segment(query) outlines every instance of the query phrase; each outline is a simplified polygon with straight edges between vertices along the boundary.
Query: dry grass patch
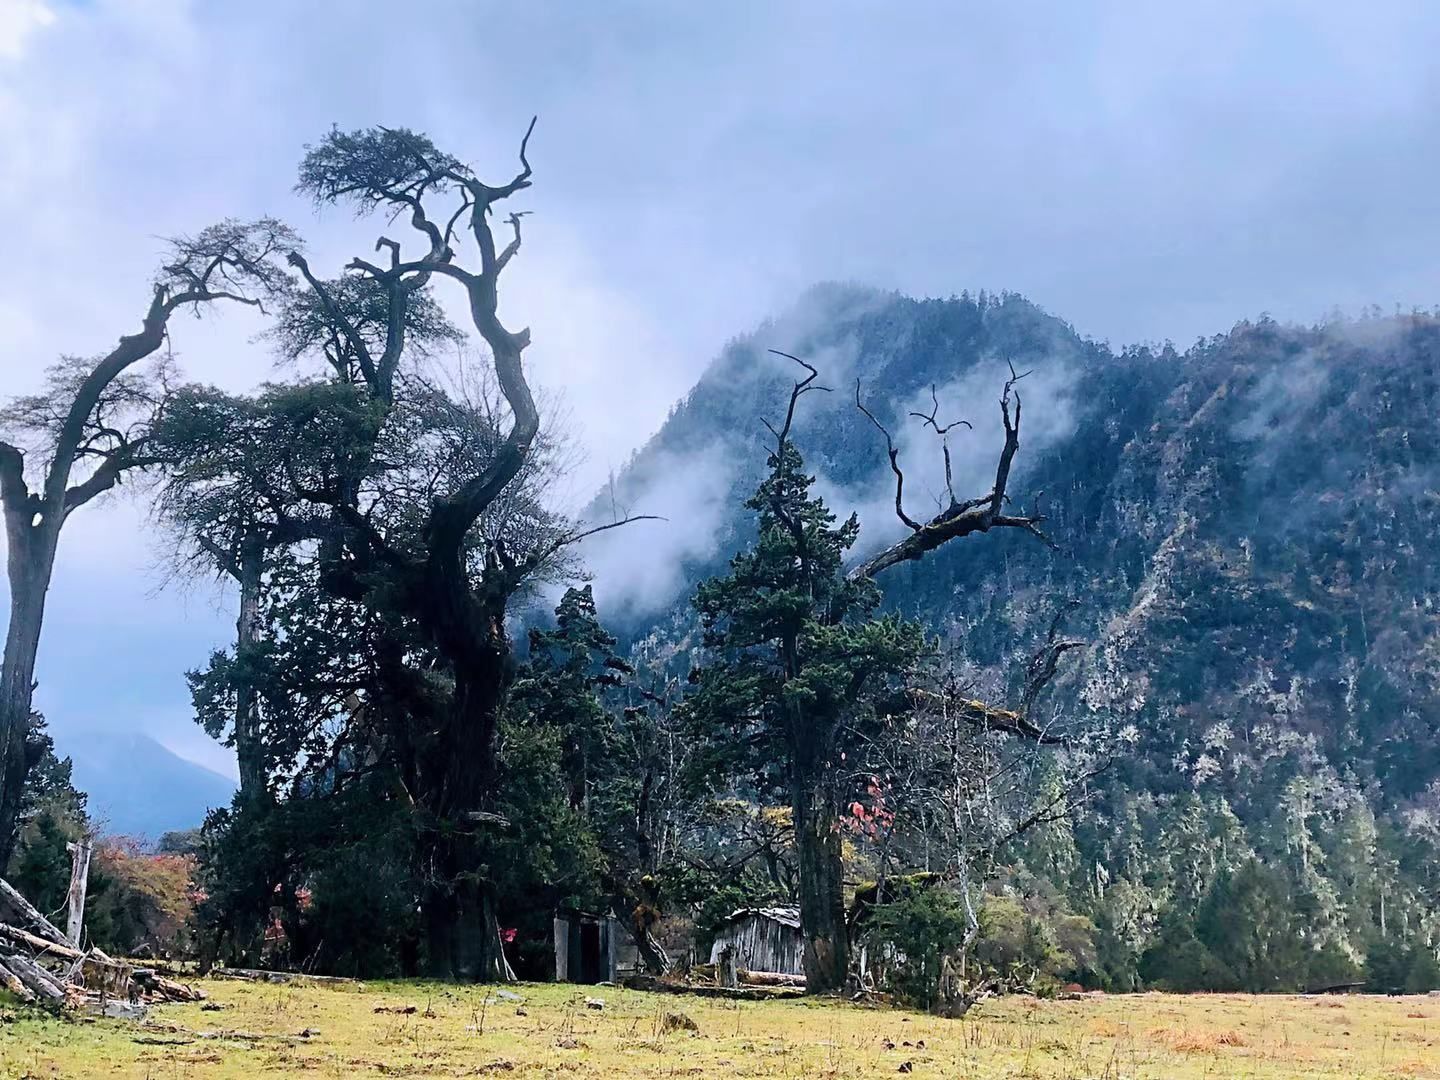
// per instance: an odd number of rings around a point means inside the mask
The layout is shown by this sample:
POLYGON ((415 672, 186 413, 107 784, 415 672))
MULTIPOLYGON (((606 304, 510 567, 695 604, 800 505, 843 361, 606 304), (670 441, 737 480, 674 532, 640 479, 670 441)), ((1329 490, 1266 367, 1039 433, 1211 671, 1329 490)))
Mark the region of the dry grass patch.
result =
POLYGON ((213 981, 206 988, 225 1009, 215 1012, 188 1005, 159 1008, 146 1027, 110 1021, 74 1023, 20 1013, 0 1025, 0 1077, 110 1077, 263 1080, 269 1077, 502 1076, 552 1078, 778 1077, 841 1080, 900 1075, 933 1078, 1065 1080, 1309 1080, 1440 1080, 1440 1031, 1419 999, 1346 998, 1343 1018, 1308 998, 1284 997, 1131 995, 1063 1001, 1006 1000, 991 1002, 965 1021, 820 1001, 729 1002, 602 988, 532 985, 513 988, 524 1000, 509 1000, 485 988, 378 982, 358 991, 213 981), (604 1000, 603 1009, 587 1008, 586 997, 604 1000))
POLYGON ((1223 1048, 1247 1046, 1247 1041, 1239 1032, 1228 1030, 1208 1032, 1179 1032, 1161 1028, 1148 1032, 1149 1038, 1161 1040, 1173 1050, 1184 1053, 1214 1053, 1223 1048))

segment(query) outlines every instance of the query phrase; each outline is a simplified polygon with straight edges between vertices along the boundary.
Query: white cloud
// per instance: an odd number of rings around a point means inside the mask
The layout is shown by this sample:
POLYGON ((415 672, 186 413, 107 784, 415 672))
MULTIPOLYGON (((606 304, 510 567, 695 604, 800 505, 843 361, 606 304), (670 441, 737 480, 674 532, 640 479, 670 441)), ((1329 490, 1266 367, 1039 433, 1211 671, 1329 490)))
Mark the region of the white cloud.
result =
POLYGON ((665 520, 638 522, 599 535, 587 541, 580 553, 596 580, 596 600, 605 616, 620 615, 633 617, 658 611, 677 598, 684 583, 684 562, 714 555, 721 527, 729 517, 731 508, 727 500, 739 472, 746 449, 738 440, 721 439, 702 449, 684 453, 661 451, 647 457, 645 474, 617 508, 620 514, 653 514, 665 520))
POLYGON ((23 56, 27 45, 34 34, 52 25, 57 20, 54 11, 42 0, 0 0, 0 61, 13 61, 23 56))

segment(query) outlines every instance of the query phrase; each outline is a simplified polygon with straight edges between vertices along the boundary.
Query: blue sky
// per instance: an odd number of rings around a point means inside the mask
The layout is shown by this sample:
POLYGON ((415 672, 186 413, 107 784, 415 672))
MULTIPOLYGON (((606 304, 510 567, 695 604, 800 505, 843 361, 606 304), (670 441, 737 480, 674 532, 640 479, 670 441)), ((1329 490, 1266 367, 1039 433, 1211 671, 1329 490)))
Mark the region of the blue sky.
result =
MULTIPOLYGON (((533 326, 533 376, 563 396, 588 459, 571 493, 577 500, 651 432, 722 344, 821 279, 846 279, 921 294, 1012 288, 1112 344, 1171 338, 1182 344, 1263 311, 1304 321, 1371 303, 1432 306, 1440 297, 1440 227, 1434 181, 1440 156, 1440 8, 1422 3, 1017 4, 804 2, 654 3, 312 2, 187 3, 182 0, 0 0, 0 204, 6 244, 0 263, 0 393, 25 390, 60 353, 98 353, 136 324, 162 237, 230 216, 281 215, 308 235, 314 265, 336 266, 372 245, 376 228, 338 214, 320 218, 290 190, 302 145, 330 127, 380 123, 424 128, 453 153, 502 176, 529 115, 538 113, 527 245, 503 298, 511 322, 533 326)), ((228 597, 202 584, 163 589, 163 553, 146 531, 144 502, 119 499, 78 516, 68 525, 42 648, 39 701, 62 743, 102 725, 147 731, 186 755, 225 769, 228 759, 191 725, 182 673, 229 636, 228 597)), ((252 321, 233 312, 175 326, 175 347, 189 375, 241 390, 272 372, 252 321)))

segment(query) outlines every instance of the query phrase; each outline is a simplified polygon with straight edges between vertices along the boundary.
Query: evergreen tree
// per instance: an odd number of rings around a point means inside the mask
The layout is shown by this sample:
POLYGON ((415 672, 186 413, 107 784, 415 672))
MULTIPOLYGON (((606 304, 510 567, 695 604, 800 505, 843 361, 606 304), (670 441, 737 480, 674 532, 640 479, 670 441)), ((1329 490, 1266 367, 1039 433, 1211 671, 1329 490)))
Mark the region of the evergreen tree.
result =
MULTIPOLYGON (((536 722, 553 727, 563 739, 563 762, 571 807, 590 811, 594 795, 614 795, 616 785, 626 783, 612 768, 615 746, 615 727, 598 695, 607 688, 617 687, 634 669, 613 651, 617 641, 600 625, 591 586, 567 589, 556 609, 556 627, 551 630, 532 629, 529 636, 530 660, 512 692, 517 703, 536 722)), ((595 807, 602 818, 612 815, 595 807)))
POLYGON ((770 472, 746 506, 758 514, 757 542, 731 560, 729 573, 701 584, 695 598, 712 658, 697 674, 698 686, 687 707, 698 731, 706 734, 714 763, 726 759, 725 777, 738 765, 762 786, 786 789, 792 807, 807 982, 812 992, 843 986, 848 966, 840 817, 856 783, 845 766, 856 735, 902 704, 894 696, 928 648, 920 626, 892 615, 876 616, 879 591, 869 579, 846 576, 842 560, 858 539, 859 523, 854 515, 840 524, 821 498, 810 494, 814 478, 806 474, 800 453, 783 438, 770 458, 770 472))
POLYGON ((91 827, 86 810, 86 796, 73 787, 71 759, 57 757, 43 717, 33 713, 31 720, 31 743, 36 762, 30 773, 20 808, 17 844, 4 874, 8 881, 43 911, 55 911, 64 906, 68 890, 72 862, 66 845, 88 834, 91 827))

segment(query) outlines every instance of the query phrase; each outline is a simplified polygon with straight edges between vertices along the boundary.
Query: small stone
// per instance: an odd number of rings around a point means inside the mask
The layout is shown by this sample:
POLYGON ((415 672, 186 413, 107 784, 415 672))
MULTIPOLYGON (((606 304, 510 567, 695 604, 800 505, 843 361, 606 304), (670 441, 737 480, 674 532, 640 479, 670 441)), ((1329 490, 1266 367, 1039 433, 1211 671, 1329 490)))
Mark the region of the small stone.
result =
POLYGON ((525 1008, 521 1007, 517 1007, 515 1011, 515 1015, 521 1017, 528 1016, 528 1012, 525 1008))
POLYGON ((699 1026, 690 1016, 682 1012, 667 1012, 662 1019, 661 1026, 663 1031, 670 1032, 682 1030, 692 1032, 699 1032, 699 1026))
POLYGON ((95 1001, 86 1003, 86 1011, 92 1015, 102 1016, 107 1018, 134 1021, 144 1020, 147 1014, 147 1006, 140 1004, 135 1004, 111 998, 103 1002, 95 1001))
POLYGON ((586 997, 584 1004, 589 1009, 599 1011, 605 1009, 605 1003, 602 999, 586 997))

